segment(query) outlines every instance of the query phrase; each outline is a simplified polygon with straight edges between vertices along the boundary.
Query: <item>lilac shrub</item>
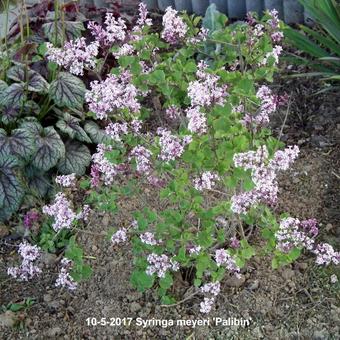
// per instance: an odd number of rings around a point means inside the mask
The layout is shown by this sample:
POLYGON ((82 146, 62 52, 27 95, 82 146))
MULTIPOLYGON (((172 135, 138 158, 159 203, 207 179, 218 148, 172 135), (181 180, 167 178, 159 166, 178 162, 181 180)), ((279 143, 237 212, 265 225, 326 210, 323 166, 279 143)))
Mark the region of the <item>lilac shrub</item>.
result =
MULTIPOLYGON (((280 184, 278 178, 280 172, 289 170, 299 155, 299 148, 295 145, 286 147, 271 135, 268 125, 272 116, 286 99, 274 93, 270 86, 282 49, 280 43, 283 37, 276 11, 267 12, 261 20, 251 14, 245 23, 233 26, 225 26, 226 18, 220 13, 216 19, 220 28, 213 32, 197 27, 200 19, 179 14, 169 7, 164 14, 162 32, 154 32, 145 5, 141 3, 135 25, 130 30, 124 19, 107 15, 103 26, 93 23, 88 24, 94 40, 85 46, 83 40, 68 43, 61 50, 49 45, 48 57, 63 67, 79 74, 89 67, 95 73, 95 65, 106 60, 94 60, 97 49, 113 55, 118 64, 105 76, 98 74, 98 79, 91 82, 84 97, 91 115, 101 122, 106 139, 99 144, 92 158, 89 201, 97 209, 116 213, 115 197, 133 192, 131 188, 150 186, 161 203, 159 207, 149 206, 147 200, 143 209, 134 212, 130 226, 120 226, 109 235, 113 247, 132 245, 135 269, 131 277, 131 283, 141 291, 156 286, 162 303, 170 304, 176 300, 170 290, 179 274, 192 273, 192 283, 202 298, 199 308, 202 313, 210 312, 220 291, 223 278, 227 276, 241 277, 246 262, 255 254, 265 252, 271 255, 273 268, 290 263, 299 257, 303 249, 315 254, 317 265, 339 264, 339 254, 329 244, 319 243, 317 222, 313 219, 302 221, 287 215, 278 217, 272 212, 277 203, 280 184), (253 230, 265 240, 259 246, 251 237, 253 230)), ((43 213, 50 217, 54 231, 70 230, 90 213, 87 205, 76 214, 64 192, 59 192, 53 203, 43 208, 43 213)), ((72 238, 56 284, 73 290, 82 275, 72 272, 73 263, 79 268, 80 253, 72 238)), ((69 190, 75 190, 73 176, 57 177, 57 183, 69 190)))

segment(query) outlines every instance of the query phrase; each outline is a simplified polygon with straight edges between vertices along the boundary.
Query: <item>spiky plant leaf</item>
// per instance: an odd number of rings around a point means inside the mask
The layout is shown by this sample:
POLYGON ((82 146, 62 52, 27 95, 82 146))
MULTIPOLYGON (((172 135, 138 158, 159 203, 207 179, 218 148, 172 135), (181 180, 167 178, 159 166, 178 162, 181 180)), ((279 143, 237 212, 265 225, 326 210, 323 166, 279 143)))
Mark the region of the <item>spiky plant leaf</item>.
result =
POLYGON ((65 144, 65 155, 61 159, 57 166, 59 171, 63 174, 75 173, 78 175, 82 175, 86 172, 86 168, 90 163, 91 159, 91 155, 89 149, 84 145, 78 142, 74 141, 67 141, 65 144))
POLYGON ((50 86, 49 93, 50 97, 54 100, 57 105, 62 106, 78 108, 82 108, 86 88, 83 82, 78 78, 74 76, 69 73, 64 72, 60 72, 56 79, 52 82, 50 86))

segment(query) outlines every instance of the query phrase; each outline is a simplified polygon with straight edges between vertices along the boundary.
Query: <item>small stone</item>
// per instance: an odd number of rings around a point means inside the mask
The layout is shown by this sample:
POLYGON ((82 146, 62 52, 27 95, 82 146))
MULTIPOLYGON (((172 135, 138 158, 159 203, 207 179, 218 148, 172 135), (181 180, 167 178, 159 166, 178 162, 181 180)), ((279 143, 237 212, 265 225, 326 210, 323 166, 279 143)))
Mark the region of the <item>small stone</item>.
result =
POLYGON ((296 268, 301 271, 305 271, 308 267, 308 264, 304 262, 300 263, 298 263, 296 264, 296 268))
POLYGON ((2 238, 8 235, 9 235, 9 229, 6 225, 2 224, 0 224, 0 238, 2 238))
POLYGON ((132 302, 130 306, 131 313, 132 312, 134 313, 137 312, 142 308, 140 304, 136 302, 132 302))
POLYGON ((291 269, 287 268, 288 269, 284 269, 281 275, 285 280, 289 280, 293 278, 295 276, 295 272, 291 269))
POLYGON ((239 277, 236 277, 235 275, 231 277, 226 280, 226 285, 230 286, 231 287, 235 287, 237 288, 242 286, 245 282, 245 276, 241 274, 239 277))
POLYGON ((3 327, 12 327, 16 324, 17 320, 16 314, 13 312, 8 310, 4 313, 0 314, 0 326, 3 327))
POLYGON ((41 257, 43 264, 44 264, 49 267, 55 265, 55 264, 57 257, 55 254, 47 253, 48 252, 43 252, 41 257))
POLYGON ((49 294, 45 294, 43 297, 44 302, 51 302, 52 300, 52 296, 49 294))
POLYGON ((259 280, 256 280, 252 282, 248 287, 248 289, 253 291, 258 289, 259 287, 259 280))
POLYGON ((333 229, 333 225, 329 223, 325 226, 326 231, 328 232, 332 230, 333 229))
POLYGON ((325 330, 316 330, 315 332, 314 330, 313 336, 313 340, 321 340, 328 339, 329 337, 329 333, 325 330))
POLYGON ((62 332, 61 328, 59 327, 55 327, 50 329, 47 331, 47 336, 54 338, 55 337, 61 334, 62 332))

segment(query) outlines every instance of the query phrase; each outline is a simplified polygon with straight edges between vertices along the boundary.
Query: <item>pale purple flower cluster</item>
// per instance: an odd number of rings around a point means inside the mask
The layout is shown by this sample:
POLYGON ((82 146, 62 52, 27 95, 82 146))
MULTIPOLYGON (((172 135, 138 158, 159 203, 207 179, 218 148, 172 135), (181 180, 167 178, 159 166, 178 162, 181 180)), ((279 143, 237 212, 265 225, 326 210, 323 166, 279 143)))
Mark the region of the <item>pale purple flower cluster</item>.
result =
POLYGON ((204 285, 200 288, 201 292, 205 293, 206 294, 212 294, 213 296, 217 296, 220 292, 221 287, 220 282, 216 281, 218 282, 211 282, 204 285))
POLYGON ((234 258, 224 249, 217 249, 215 252, 215 260, 217 264, 218 267, 223 266, 225 266, 229 271, 237 276, 239 276, 240 269, 237 265, 234 258))
POLYGON ((157 277, 161 278, 165 277, 166 272, 169 270, 175 271, 179 270, 179 264, 171 259, 166 255, 165 254, 159 255, 153 253, 149 255, 148 254, 147 260, 149 264, 146 270, 147 275, 151 275, 156 274, 157 277))
POLYGON ((333 247, 329 244, 325 243, 322 243, 317 245, 313 252, 317 257, 315 262, 319 265, 324 265, 326 266, 332 263, 334 263, 334 265, 338 265, 340 262, 340 252, 336 252, 333 247))
POLYGON ((175 44, 184 39, 185 36, 187 32, 188 28, 187 24, 178 16, 178 12, 170 7, 167 7, 164 14, 162 24, 163 22, 163 30, 161 34, 161 37, 166 41, 171 44, 175 44))
POLYGON ((152 245, 152 246, 160 244, 163 241, 161 240, 156 240, 154 234, 150 232, 146 232, 140 235, 140 240, 141 238, 142 243, 144 243, 148 245, 152 245))
POLYGON ((9 267, 7 271, 8 275, 21 281, 27 281, 33 278, 41 273, 40 268, 33 263, 39 258, 40 254, 40 249, 37 245, 31 246, 25 239, 19 246, 19 250, 18 252, 22 258, 22 264, 18 267, 9 267))
POLYGON ((72 267, 73 263, 72 261, 64 257, 61 261, 61 268, 56 281, 55 286, 58 287, 66 288, 70 290, 74 290, 78 287, 78 283, 74 281, 69 272, 69 271, 72 267))
POLYGON ((117 142, 121 142, 121 135, 125 135, 128 134, 128 126, 126 122, 122 122, 124 123, 109 123, 109 125, 107 125, 105 129, 105 133, 113 140, 117 142))
POLYGON ((204 171, 199 178, 194 179, 194 186, 196 190, 200 191, 207 190, 211 190, 216 184, 216 180, 217 182, 220 178, 216 173, 209 171, 204 171))
POLYGON ((170 131, 166 129, 161 128, 157 128, 157 132, 160 137, 159 140, 159 144, 161 148, 161 152, 159 156, 160 159, 167 162, 174 160, 179 157, 183 154, 185 145, 191 142, 191 138, 183 138, 182 140, 178 137, 174 135, 172 135, 170 131))
POLYGON ((28 229, 32 227, 34 222, 38 221, 38 220, 40 216, 38 212, 31 210, 24 215, 24 218, 23 223, 24 227, 28 229))
POLYGON ((111 185, 115 177, 119 172, 119 166, 111 163, 105 156, 105 151, 111 151, 112 147, 101 144, 97 144, 97 152, 92 155, 92 159, 93 163, 91 169, 92 181, 92 185, 94 186, 98 185, 99 180, 102 179, 106 185, 111 185))
POLYGON ((218 82, 220 78, 216 75, 211 74, 206 72, 207 66, 203 61, 198 64, 198 69, 196 73, 198 80, 189 83, 188 90, 188 95, 191 101, 191 106, 194 107, 199 106, 204 107, 208 107, 216 104, 223 105, 225 98, 228 94, 226 90, 227 90, 227 85, 219 86, 218 82))
POLYGON ((201 250, 201 246, 192 245, 188 247, 189 254, 192 255, 199 255, 199 254, 201 250))
POLYGON ((131 128, 133 133, 136 134, 140 133, 141 128, 142 130, 142 126, 143 122, 142 121, 138 119, 135 119, 131 121, 131 128))
POLYGON ((116 19, 112 13, 107 13, 105 20, 105 29, 100 25, 93 22, 89 22, 88 28, 90 29, 91 33, 96 39, 96 41, 100 42, 102 46, 109 46, 114 43, 124 41, 126 37, 126 31, 127 27, 123 19, 121 18, 116 19))
POLYGON ((198 43, 206 41, 209 33, 209 29, 205 28, 206 27, 201 27, 197 35, 193 37, 191 37, 186 41, 190 44, 198 44, 198 43))
POLYGON ((130 160, 133 156, 134 157, 136 161, 136 166, 137 172, 138 172, 142 174, 149 174, 151 170, 152 166, 151 165, 151 160, 152 154, 149 150, 144 147, 140 145, 138 145, 132 149, 130 155, 130 160))
POLYGON ((301 227, 301 223, 299 219, 288 217, 289 218, 282 219, 280 223, 279 230, 275 234, 276 240, 278 241, 277 245, 277 249, 283 252, 287 253, 294 248, 305 248, 309 250, 312 250, 314 246, 314 241, 313 237, 309 236, 301 227))
POLYGON ((272 41, 276 43, 280 42, 283 38, 284 37, 283 32, 280 31, 278 13, 278 11, 274 9, 270 11, 269 12, 269 13, 271 17, 272 18, 267 21, 267 25, 268 23, 270 27, 270 33, 272 41))
POLYGON ((276 65, 279 61, 279 57, 281 54, 283 49, 282 46, 278 45, 275 45, 272 51, 267 53, 264 58, 261 62, 260 65, 266 65, 268 61, 268 59, 273 58, 274 60, 274 65, 276 65))
POLYGON ((47 49, 47 56, 48 60, 52 61, 65 68, 69 70, 72 74, 79 75, 83 75, 84 68, 94 69, 96 65, 96 59, 95 59, 98 54, 99 43, 96 41, 91 43, 87 45, 84 37, 77 39, 73 41, 66 42, 63 48, 58 48, 54 47, 51 43, 46 43, 47 49))
POLYGON ((67 175, 60 175, 55 178, 55 182, 61 186, 64 187, 75 187, 76 183, 76 174, 74 173, 67 175))
POLYGON ((169 120, 174 120, 178 119, 181 115, 181 111, 180 108, 174 105, 171 105, 171 106, 167 108, 165 113, 167 118, 171 119, 169 120))
POLYGON ((236 249, 240 247, 240 242, 236 237, 232 237, 230 240, 230 247, 236 249))
POLYGON ((71 209, 71 203, 67 199, 64 193, 60 192, 56 194, 55 199, 53 204, 44 206, 42 209, 43 213, 52 217, 53 217, 54 221, 51 227, 57 232, 64 228, 71 228, 73 224, 78 218, 77 214, 71 209))
POLYGON ((251 151, 234 155, 234 163, 236 167, 241 167, 247 170, 252 169, 252 179, 255 184, 255 188, 246 192, 232 196, 231 201, 231 210, 237 214, 246 213, 251 206, 258 203, 274 204, 277 199, 278 189, 277 176, 277 172, 281 170, 287 170, 297 157, 299 153, 299 149, 297 146, 289 147, 284 150, 280 150, 275 153, 273 159, 268 162, 267 163, 268 153, 266 146, 261 146, 256 152, 251 151))
POLYGON ((202 134, 204 134, 207 130, 207 119, 205 113, 204 113, 200 111, 200 107, 196 106, 198 107, 192 107, 187 109, 186 112, 186 116, 189 120, 188 125, 188 130, 193 133, 202 134))
POLYGON ((130 55, 134 53, 135 49, 131 44, 126 43, 122 45, 117 52, 113 52, 112 54, 117 58, 122 57, 120 56, 125 56, 130 55))
POLYGON ((249 127, 253 124, 256 126, 264 126, 268 124, 270 120, 270 115, 276 111, 278 102, 278 97, 272 94, 272 92, 267 86, 263 85, 257 91, 256 95, 261 101, 260 107, 258 113, 254 117, 247 113, 242 121, 245 126, 249 127))
POLYGON ((82 211, 77 215, 78 220, 79 219, 83 219, 84 221, 88 221, 90 215, 92 211, 92 210, 89 205, 85 204, 83 207, 82 211))
POLYGON ((139 16, 137 22, 138 27, 142 27, 146 25, 147 26, 151 26, 152 24, 152 19, 148 18, 147 19, 148 13, 147 6, 142 1, 139 5, 139 16))
POLYGON ((125 228, 120 228, 113 234, 111 238, 111 242, 115 245, 122 243, 125 243, 127 240, 127 229, 125 228))
POLYGON ((211 298, 204 297, 204 299, 200 304, 200 312, 206 314, 210 312, 214 304, 215 300, 213 297, 211 298))
POLYGON ((85 92, 85 99, 89 105, 90 110, 93 111, 98 119, 103 119, 107 118, 109 114, 117 110, 126 109, 134 113, 138 112, 140 109, 140 104, 136 97, 140 94, 138 90, 130 81, 131 76, 128 71, 125 71, 119 76, 111 74, 102 82, 94 81, 90 84, 92 90, 85 92))

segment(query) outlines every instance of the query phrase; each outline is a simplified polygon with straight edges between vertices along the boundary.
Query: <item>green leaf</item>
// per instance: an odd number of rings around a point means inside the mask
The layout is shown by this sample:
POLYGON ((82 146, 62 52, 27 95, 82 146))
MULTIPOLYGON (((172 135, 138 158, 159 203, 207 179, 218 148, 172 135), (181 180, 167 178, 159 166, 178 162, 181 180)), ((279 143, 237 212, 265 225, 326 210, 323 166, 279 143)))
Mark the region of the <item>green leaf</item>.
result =
POLYGON ((27 87, 29 91, 36 92, 47 92, 49 85, 47 81, 37 72, 28 68, 26 71, 25 66, 26 65, 19 64, 10 68, 7 72, 7 76, 8 78, 18 82, 23 83, 25 84, 27 81, 27 87))
POLYGON ((34 142, 34 138, 29 131, 24 129, 20 128, 12 131, 11 135, 9 136, 6 135, 6 131, 0 128, 0 156, 4 157, 6 155, 13 155, 22 157, 24 159, 28 159, 32 156, 36 149, 35 143, 34 142))
POLYGON ((79 123, 81 120, 73 116, 66 112, 63 115, 63 119, 58 120, 56 124, 56 125, 60 130, 61 131, 68 135, 71 139, 76 139, 84 142, 91 143, 91 140, 86 133, 79 123))
POLYGON ((67 141, 65 144, 65 152, 57 165, 58 169, 62 174, 66 174, 75 173, 78 175, 82 175, 86 172, 86 168, 90 163, 91 159, 91 155, 89 149, 84 145, 78 142, 74 141, 67 141))
POLYGON ((17 170, 19 166, 18 160, 11 156, 5 157, 0 157, 0 220, 4 220, 10 217, 12 213, 18 209, 21 203, 22 199, 24 195, 24 190, 20 182, 17 170))
POLYGON ((165 79, 165 75, 164 71, 160 70, 156 70, 149 74, 149 77, 150 83, 154 84, 159 85, 163 83, 164 83, 165 79))
POLYGON ((151 288, 152 287, 154 283, 154 279, 153 276, 150 276, 145 273, 145 271, 135 270, 132 274, 130 280, 132 284, 138 291, 143 292, 147 289, 151 288))
POLYGON ((65 106, 71 108, 82 108, 86 88, 82 80, 68 73, 64 72, 60 72, 55 80, 51 83, 49 91, 50 98, 54 100, 57 105, 61 106, 65 106))
POLYGON ((84 129, 88 135, 91 139, 93 143, 98 144, 100 144, 108 142, 110 139, 107 135, 104 130, 99 127, 95 122, 91 121, 86 121, 84 127, 84 129))
POLYGON ((218 30, 222 29, 227 21, 227 17, 225 15, 218 11, 215 4, 211 4, 207 9, 205 15, 203 19, 202 24, 203 27, 208 29, 210 35, 214 32, 218 30))
POLYGON ((46 171, 50 169, 56 165, 58 161, 65 153, 65 147, 59 135, 53 127, 39 128, 39 124, 33 123, 29 123, 24 126, 30 126, 31 132, 34 131, 39 132, 35 134, 36 146, 37 150, 32 159, 32 165, 38 169, 46 171))
POLYGON ((170 288, 171 287, 173 283, 173 279, 171 274, 167 273, 166 273, 165 277, 160 279, 159 282, 160 287, 166 290, 170 288))

